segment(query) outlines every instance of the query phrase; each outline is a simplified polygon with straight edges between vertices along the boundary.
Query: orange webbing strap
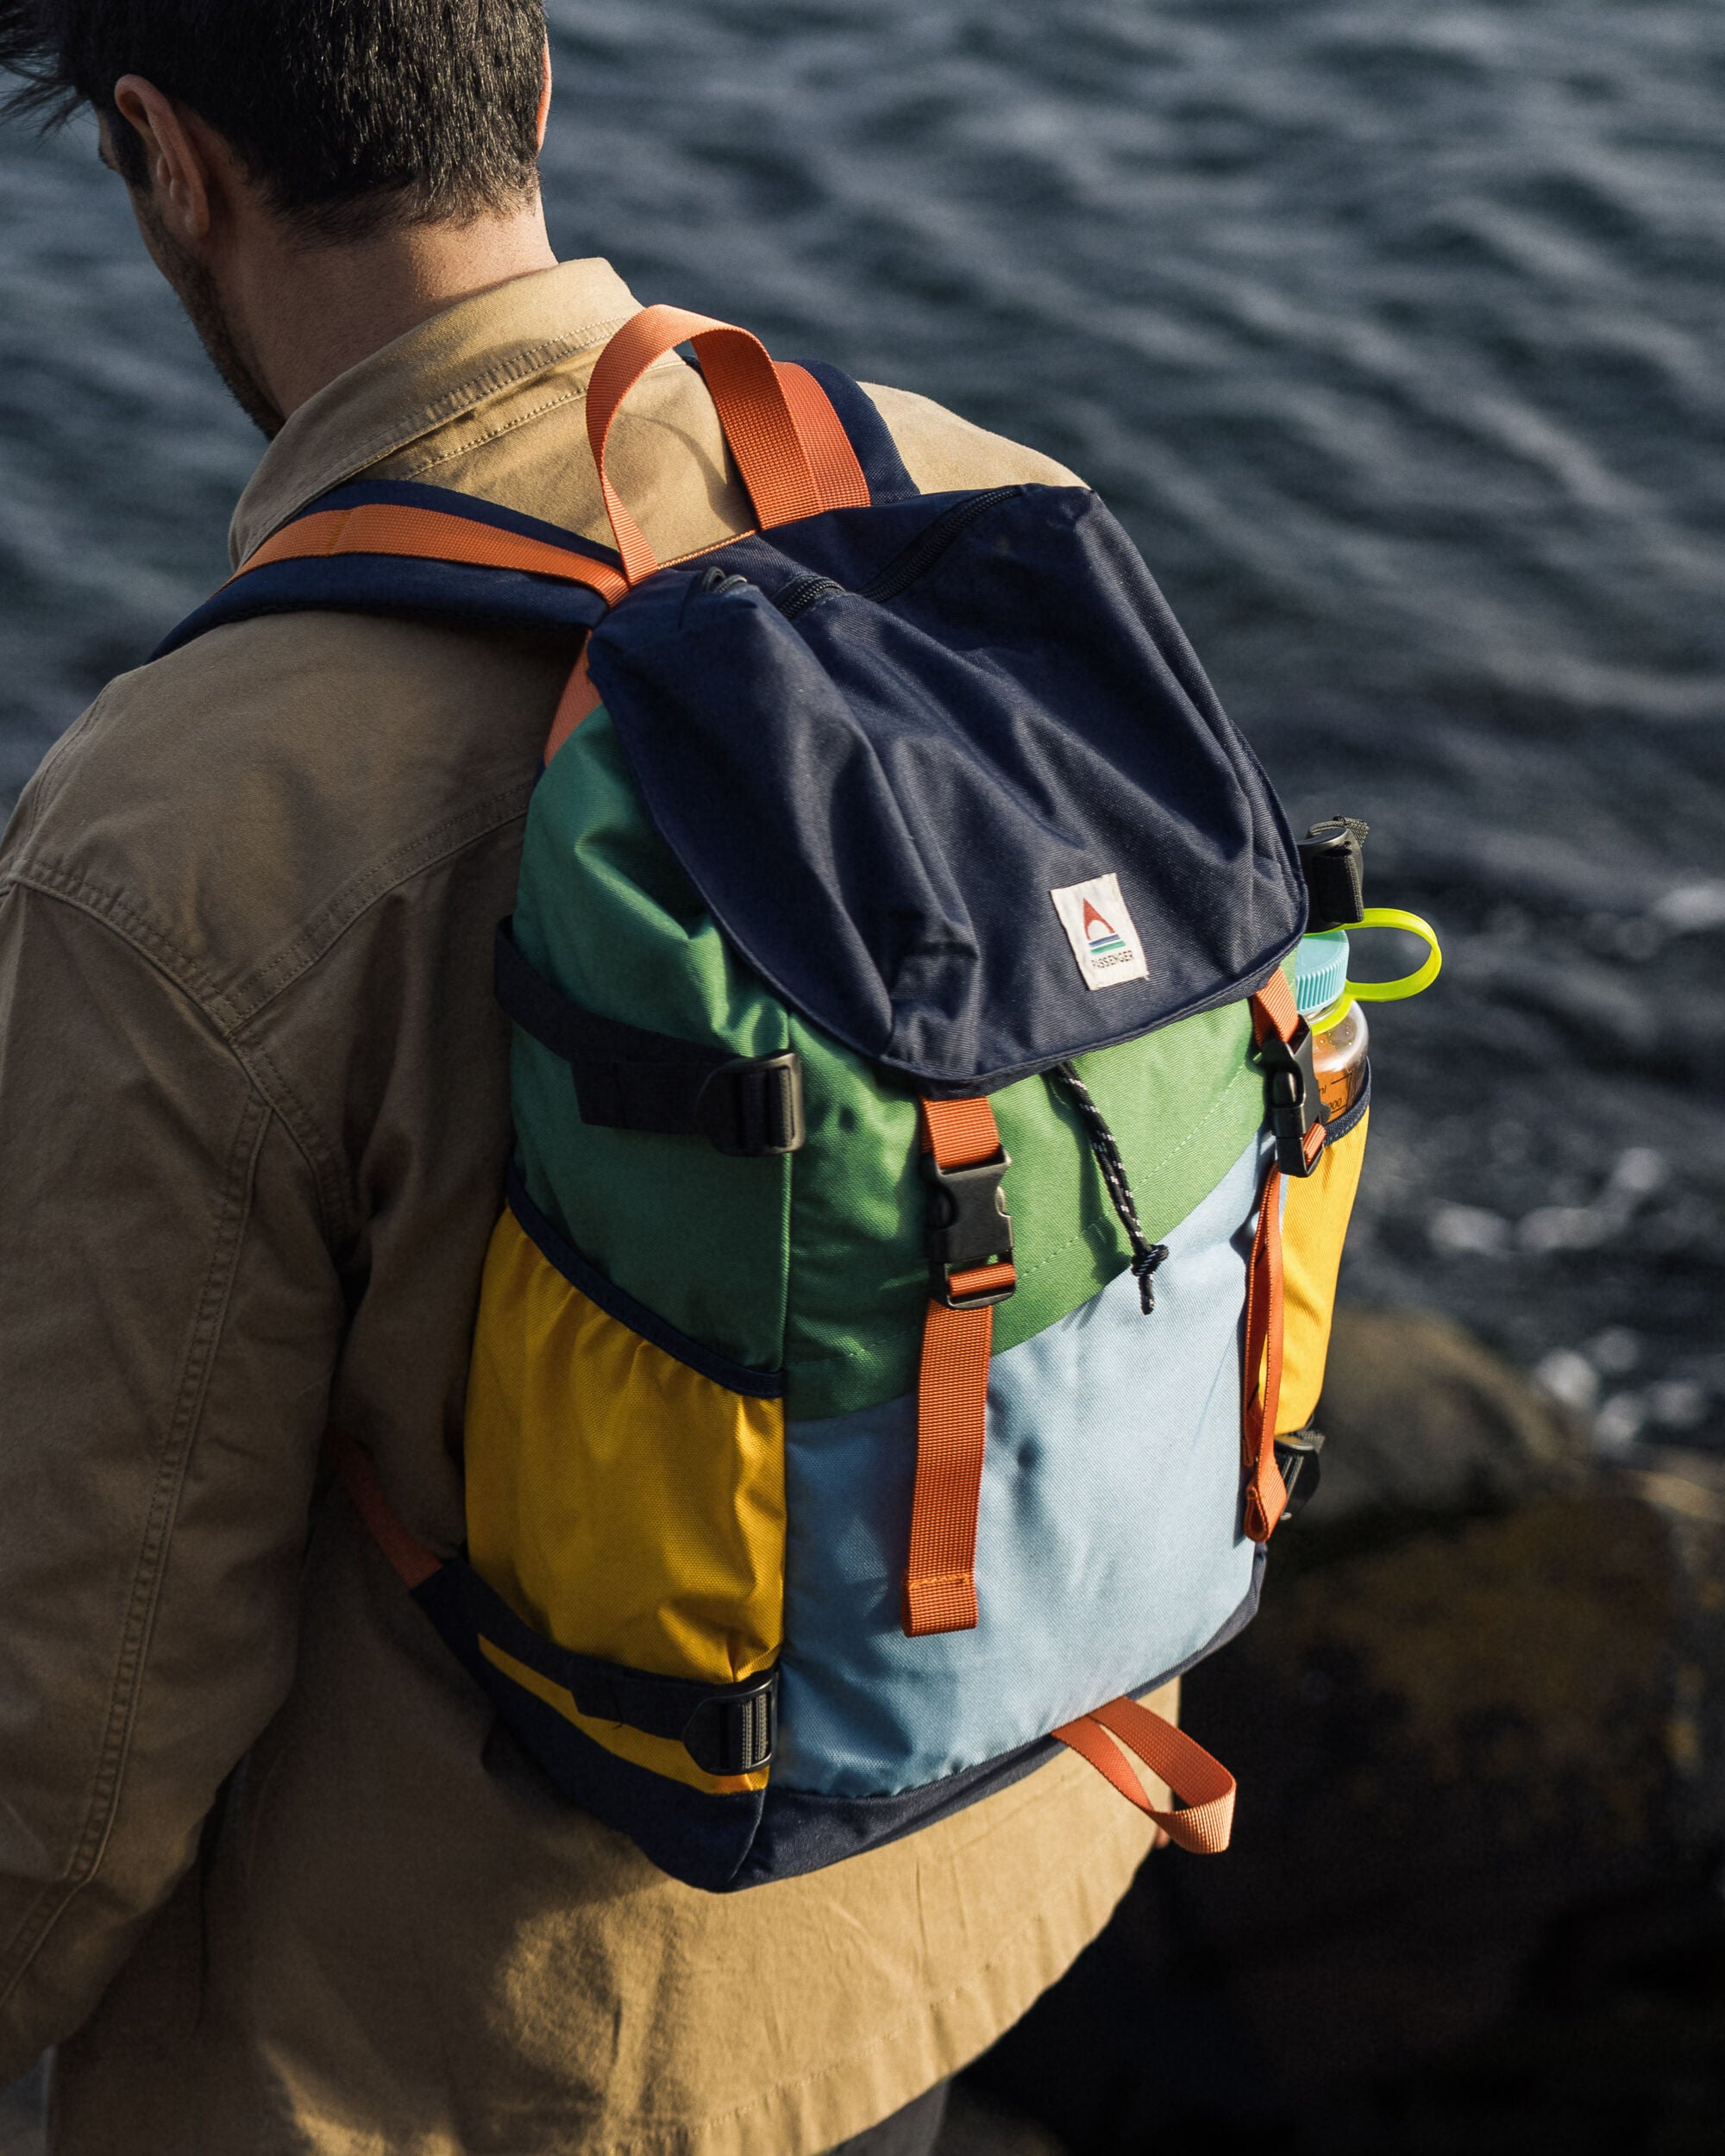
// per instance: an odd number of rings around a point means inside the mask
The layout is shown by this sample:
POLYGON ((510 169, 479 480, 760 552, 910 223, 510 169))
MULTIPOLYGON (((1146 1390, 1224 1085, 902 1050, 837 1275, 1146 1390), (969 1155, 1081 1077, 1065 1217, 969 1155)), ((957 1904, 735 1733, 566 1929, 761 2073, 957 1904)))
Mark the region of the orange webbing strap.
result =
MULTIPOLYGON (((925 1316, 918 1392, 917 1456, 908 1561, 901 1608, 902 1629, 911 1638, 976 1628, 979 1614, 974 1574, 984 1453, 994 1305, 957 1309, 932 1295, 925 1316)), ((1000 1155, 1001 1143, 992 1106, 985 1098, 922 1102, 923 1148, 943 1171, 979 1165, 1000 1155)), ((951 1276, 950 1291, 960 1297, 1010 1290, 1017 1277, 1011 1263, 984 1264, 951 1276)))
POLYGON ((794 363, 775 362, 775 368, 796 425, 810 456, 824 509, 869 506, 873 497, 850 437, 831 404, 815 377, 805 368, 794 363))
MULTIPOLYGON (((1249 1270, 1243 1376, 1242 1452, 1245 1484, 1244 1524, 1247 1537, 1258 1545, 1268 1541, 1286 1506, 1287 1491, 1274 1454, 1283 1350, 1283 1174, 1274 1164, 1266 1175, 1249 1270)), ((1284 974, 1278 969, 1251 1000, 1255 1042, 1260 1045, 1271 1032, 1285 1043, 1295 1038, 1302 1023, 1293 992, 1284 974)), ((1317 1120, 1302 1141, 1308 1166, 1315 1161, 1327 1138, 1325 1125, 1317 1120)))
POLYGON ((1251 999, 1255 1042, 1261 1044, 1268 1032, 1274 1031, 1283 1042, 1292 1040, 1298 1028, 1299 1016, 1294 992, 1284 973, 1279 968, 1251 999))
POLYGON ((602 702, 588 671, 586 643, 562 693, 545 747, 542 761, 548 765, 566 740, 602 702))
POLYGON ((653 365, 682 342, 693 342, 726 438, 762 530, 869 498, 853 453, 839 456, 832 431, 844 432, 813 378, 787 381, 758 340, 745 330, 687 310, 661 305, 643 310, 616 334, 601 355, 589 385, 587 411, 589 439, 605 501, 629 583, 637 584, 661 566, 649 544, 610 482, 605 453, 616 416, 633 386, 653 365), (803 431, 817 397, 826 413, 811 437, 803 431))
POLYGON ((254 550, 235 574, 242 577, 273 562, 348 555, 395 555, 524 571, 587 586, 612 605, 627 592, 628 584, 614 567, 569 550, 450 512, 387 504, 370 504, 348 509, 318 511, 290 523, 254 550))
POLYGON ((330 1431, 324 1444, 336 1475, 376 1544, 409 1589, 415 1589, 442 1569, 442 1561, 413 1535, 398 1517, 385 1495, 368 1454, 346 1433, 330 1431))
POLYGON ((1052 1732, 1053 1735, 1082 1757, 1178 1846, 1195 1854, 1220 1854, 1229 1846, 1237 1785, 1232 1774, 1182 1731, 1132 1699, 1122 1697, 1052 1732), (1168 1786, 1184 1809, 1164 1811, 1156 1808, 1109 1737, 1118 1739, 1168 1786))
POLYGON ((1244 1526, 1248 1538, 1258 1545, 1268 1541, 1284 1508, 1288 1495, 1274 1454, 1283 1348, 1283 1275, 1281 1220, 1283 1197, 1281 1171, 1272 1164, 1266 1176, 1248 1275, 1247 1315, 1243 1378, 1243 1470, 1245 1480, 1244 1526))

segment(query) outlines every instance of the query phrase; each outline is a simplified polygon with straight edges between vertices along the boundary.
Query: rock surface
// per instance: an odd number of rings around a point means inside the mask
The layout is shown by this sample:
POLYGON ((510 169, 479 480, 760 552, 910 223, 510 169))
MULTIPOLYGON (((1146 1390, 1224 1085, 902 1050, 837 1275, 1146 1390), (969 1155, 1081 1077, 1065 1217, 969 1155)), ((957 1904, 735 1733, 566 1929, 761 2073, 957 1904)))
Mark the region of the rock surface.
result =
POLYGON ((994 2103, 961 2084, 955 2090, 933 2156, 1066 2156, 1063 2144, 1044 2127, 1021 2113, 994 2103))
POLYGON ((1450 1320, 1426 1312, 1344 1308, 1336 1315, 1326 1389, 1316 1420, 1327 1438, 1320 1487, 1301 1524, 1329 1526, 1368 1515, 1413 1516, 1500 1509, 1541 1490, 1576 1487, 1592 1473, 1592 1448, 1584 1424, 1572 1410, 1543 1395, 1450 1320))
POLYGON ((1258 1623, 1187 1683, 1187 1726, 1237 1772, 1241 1788, 1233 1849, 1214 1863, 1165 1855, 1150 1862, 1106 1938, 976 2071, 981 2086, 1043 2119, 1076 2156, 1178 2156, 1182 2147, 1470 2151, 1529 2145, 1677 2152, 1716 2145, 1725 2062, 1725 1463, 1691 1451, 1640 1454, 1630 1469, 1595 1470, 1572 1420, 1448 1325, 1421 1317, 1351 1312, 1341 1319, 1320 1423, 1330 1440, 1320 1497, 1278 1540, 1258 1623))

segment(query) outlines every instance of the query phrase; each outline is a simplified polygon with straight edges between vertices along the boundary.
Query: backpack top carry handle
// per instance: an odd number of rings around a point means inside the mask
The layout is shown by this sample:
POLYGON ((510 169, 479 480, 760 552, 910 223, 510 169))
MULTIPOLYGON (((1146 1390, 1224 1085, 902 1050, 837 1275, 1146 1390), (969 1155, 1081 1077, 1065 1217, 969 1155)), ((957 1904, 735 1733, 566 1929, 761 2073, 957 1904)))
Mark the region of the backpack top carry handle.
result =
POLYGON ((869 506, 870 489, 850 439, 820 385, 801 367, 775 363, 753 334, 699 314, 660 304, 637 314, 612 339, 595 367, 588 393, 588 435, 605 505, 628 583, 633 587, 662 566, 612 485, 605 464, 612 427, 629 392, 650 368, 681 343, 692 342, 728 444, 763 531, 836 508, 869 506))

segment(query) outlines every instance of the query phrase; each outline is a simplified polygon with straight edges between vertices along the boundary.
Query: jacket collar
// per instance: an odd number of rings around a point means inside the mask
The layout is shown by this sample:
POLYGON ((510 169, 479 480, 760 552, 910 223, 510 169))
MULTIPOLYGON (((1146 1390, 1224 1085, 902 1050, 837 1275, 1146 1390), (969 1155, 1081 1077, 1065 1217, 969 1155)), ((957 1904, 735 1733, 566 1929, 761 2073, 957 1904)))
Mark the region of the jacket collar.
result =
POLYGON ((337 377, 293 413, 268 448, 235 508, 229 531, 229 557, 235 568, 268 536, 317 498, 486 401, 585 352, 596 356, 612 334, 639 309, 630 291, 606 261, 595 258, 569 262, 515 279, 474 296, 411 329, 337 377))

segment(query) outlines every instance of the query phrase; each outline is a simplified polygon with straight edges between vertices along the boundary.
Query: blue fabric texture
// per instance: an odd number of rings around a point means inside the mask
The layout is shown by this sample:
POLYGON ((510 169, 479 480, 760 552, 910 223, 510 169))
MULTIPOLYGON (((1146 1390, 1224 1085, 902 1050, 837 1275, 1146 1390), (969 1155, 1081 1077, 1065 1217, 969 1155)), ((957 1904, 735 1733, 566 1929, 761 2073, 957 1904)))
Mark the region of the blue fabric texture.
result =
POLYGON ((1255 1550, 1240 1532, 1242 1321, 1250 1243, 1266 1151, 1256 1139, 1210 1195, 1166 1239, 1170 1255, 1156 1275, 1157 1310, 1146 1318, 1131 1275, 992 1363, 976 1574, 982 1620, 976 1631, 909 1639, 900 1628, 899 1595, 910 1523, 916 1438, 915 1399, 787 1428, 786 1634, 775 1786, 853 1797, 877 1796, 938 1781, 1031 1742, 1064 1721, 1182 1664, 1224 1626, 1251 1589, 1255 1550))
MULTIPOLYGON (((1049 1736, 934 1783, 892 1796, 856 1799, 799 1791, 774 1780, 764 1792, 718 1796, 673 1782, 609 1753, 482 1656, 463 1596, 460 1565, 446 1566, 413 1592, 416 1600, 476 1683, 490 1695, 505 1728, 558 1793, 630 1837, 660 1868, 689 1885, 712 1892, 732 1891, 813 1871, 919 1831, 1003 1790, 1051 1761, 1062 1747, 1049 1736)), ((1185 1659, 1138 1689, 1145 1691, 1226 1645, 1255 1615, 1266 1553, 1258 1551, 1245 1597, 1220 1630, 1185 1659)))
POLYGON ((1070 1056, 1126 1040, 1254 991, 1300 939, 1307 905, 1290 831, 1259 765, 1226 718, 1132 542, 1095 495, 1080 487, 1021 486, 832 511, 717 548, 693 568, 663 570, 618 605, 590 640, 588 664, 654 821, 733 944, 789 1005, 860 1054, 938 1094, 990 1089, 1070 1056), (1116 877, 1135 964, 1098 983, 1077 960, 1053 895, 1116 877))

